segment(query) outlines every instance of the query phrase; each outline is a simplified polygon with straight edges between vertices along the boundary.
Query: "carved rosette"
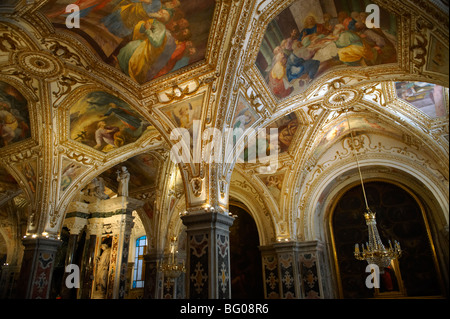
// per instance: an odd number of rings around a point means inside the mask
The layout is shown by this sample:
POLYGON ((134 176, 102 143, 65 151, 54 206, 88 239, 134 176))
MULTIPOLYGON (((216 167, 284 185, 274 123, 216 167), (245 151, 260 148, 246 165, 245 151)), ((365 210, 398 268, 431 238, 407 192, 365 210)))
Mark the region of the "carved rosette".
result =
POLYGON ((16 54, 14 54, 12 59, 14 64, 16 65, 25 72, 38 79, 52 80, 58 77, 61 73, 63 69, 63 65, 58 59, 51 55, 45 52, 22 51, 16 54))
POLYGON ((331 111, 340 110, 344 107, 349 107, 359 102, 362 98, 362 94, 359 90, 353 89, 341 89, 337 91, 330 91, 326 93, 323 99, 323 104, 327 109, 331 111))

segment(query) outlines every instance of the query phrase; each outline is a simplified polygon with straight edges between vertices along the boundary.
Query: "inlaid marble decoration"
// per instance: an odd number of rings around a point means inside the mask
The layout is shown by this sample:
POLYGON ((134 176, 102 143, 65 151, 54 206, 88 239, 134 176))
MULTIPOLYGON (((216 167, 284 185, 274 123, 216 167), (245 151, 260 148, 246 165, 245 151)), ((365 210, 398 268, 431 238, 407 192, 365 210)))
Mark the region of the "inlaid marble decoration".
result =
POLYGON ((228 299, 230 294, 230 272, 229 251, 230 247, 229 240, 228 236, 226 235, 217 234, 217 246, 218 256, 217 260, 219 268, 218 284, 219 292, 219 299, 228 299))
POLYGON ((321 298, 319 283, 319 278, 317 264, 317 258, 315 254, 311 253, 306 253, 300 256, 300 268, 301 278, 303 282, 303 291, 305 298, 310 299, 316 299, 321 298))
POLYGON ((265 290, 266 294, 265 298, 272 299, 276 299, 280 298, 279 289, 279 285, 280 283, 278 277, 278 261, 276 255, 267 255, 263 257, 263 264, 264 274, 263 272, 264 278, 265 290))
POLYGON ((197 235, 191 235, 190 238, 189 249, 191 250, 190 261, 190 275, 189 279, 190 291, 190 298, 194 299, 198 298, 203 299, 208 299, 208 284, 207 282, 209 269, 208 260, 208 252, 209 242, 207 234, 199 234, 197 235))

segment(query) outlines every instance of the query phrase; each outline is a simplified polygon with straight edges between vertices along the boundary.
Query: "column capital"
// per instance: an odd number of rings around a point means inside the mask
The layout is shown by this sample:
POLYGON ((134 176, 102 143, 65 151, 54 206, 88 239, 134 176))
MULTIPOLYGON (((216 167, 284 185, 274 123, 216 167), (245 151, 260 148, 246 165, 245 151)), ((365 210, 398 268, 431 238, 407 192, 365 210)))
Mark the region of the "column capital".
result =
POLYGON ((207 227, 218 227, 216 226, 222 224, 226 227, 226 231, 233 223, 234 217, 228 215, 223 213, 203 211, 199 211, 194 213, 189 213, 181 216, 184 225, 188 226, 191 231, 198 229, 204 229, 207 227))
POLYGON ((58 239, 48 238, 38 237, 32 238, 34 237, 26 237, 22 239, 22 244, 24 245, 25 249, 26 250, 35 249, 52 250, 56 251, 62 243, 62 241, 58 239))

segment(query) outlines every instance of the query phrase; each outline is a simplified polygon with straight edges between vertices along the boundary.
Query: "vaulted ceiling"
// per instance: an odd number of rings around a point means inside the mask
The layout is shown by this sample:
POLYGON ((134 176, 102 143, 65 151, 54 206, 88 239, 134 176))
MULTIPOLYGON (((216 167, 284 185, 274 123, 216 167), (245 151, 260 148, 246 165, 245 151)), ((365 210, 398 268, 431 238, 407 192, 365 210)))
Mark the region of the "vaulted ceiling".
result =
MULTIPOLYGON (((276 171, 260 171, 259 178, 275 199, 280 193, 280 181, 286 181, 285 170, 300 171, 311 170, 332 147, 342 142, 349 130, 343 111, 344 105, 351 114, 351 128, 360 134, 373 133, 400 140, 429 154, 431 159, 440 162, 448 158, 448 6, 442 1, 374 1, 379 7, 379 28, 368 28, 365 12, 369 2, 361 0, 282 0, 278 1, 198 0, 147 1, 117 0, 9 0, 0 4, 0 87, 2 130, 0 149, 2 184, 11 183, 24 189, 37 212, 43 201, 54 203, 47 224, 57 227, 75 191, 79 191, 94 177, 101 174, 114 190, 116 167, 125 163, 133 172, 132 188, 138 193, 157 188, 173 169, 165 164, 169 159, 168 151, 175 142, 169 135, 176 128, 186 128, 190 134, 196 120, 203 129, 215 127, 221 130, 238 127, 248 130, 263 127, 279 129, 278 147, 281 163, 276 171), (69 4, 76 4, 79 11, 69 8, 69 4)), ((247 147, 242 157, 248 162, 236 164, 240 174, 252 174, 261 163, 248 163, 251 147, 247 147)), ((185 167, 185 186, 190 188, 192 180, 202 175, 202 166, 185 167)), ((225 182, 229 183, 238 155, 220 167, 225 182)))

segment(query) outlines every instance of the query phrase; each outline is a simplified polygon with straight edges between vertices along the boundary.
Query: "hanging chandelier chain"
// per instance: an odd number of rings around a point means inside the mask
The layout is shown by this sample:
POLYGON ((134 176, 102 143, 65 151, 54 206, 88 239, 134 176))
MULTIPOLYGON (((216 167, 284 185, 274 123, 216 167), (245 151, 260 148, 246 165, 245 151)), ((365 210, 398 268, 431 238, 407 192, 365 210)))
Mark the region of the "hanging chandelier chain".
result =
POLYGON ((362 246, 362 251, 360 251, 359 244, 355 244, 355 248, 354 255, 357 260, 366 260, 368 264, 374 264, 378 266, 380 270, 380 273, 384 273, 384 268, 388 268, 392 260, 398 258, 402 253, 400 245, 396 240, 393 248, 391 241, 389 241, 389 248, 385 248, 379 235, 376 224, 375 213, 370 210, 366 194, 361 170, 357 153, 354 135, 350 123, 348 112, 348 108, 344 108, 347 123, 351 138, 352 146, 351 144, 352 153, 355 158, 360 179, 366 208, 366 212, 364 215, 368 229, 369 242, 366 243, 366 247, 362 246))
POLYGON ((366 194, 362 175, 361 170, 359 163, 359 158, 358 160, 357 152, 355 146, 353 131, 351 129, 347 108, 344 108, 345 111, 347 123, 350 133, 352 144, 352 153, 355 158, 360 179, 363 193, 363 196, 365 201, 366 211, 370 211, 366 194))

